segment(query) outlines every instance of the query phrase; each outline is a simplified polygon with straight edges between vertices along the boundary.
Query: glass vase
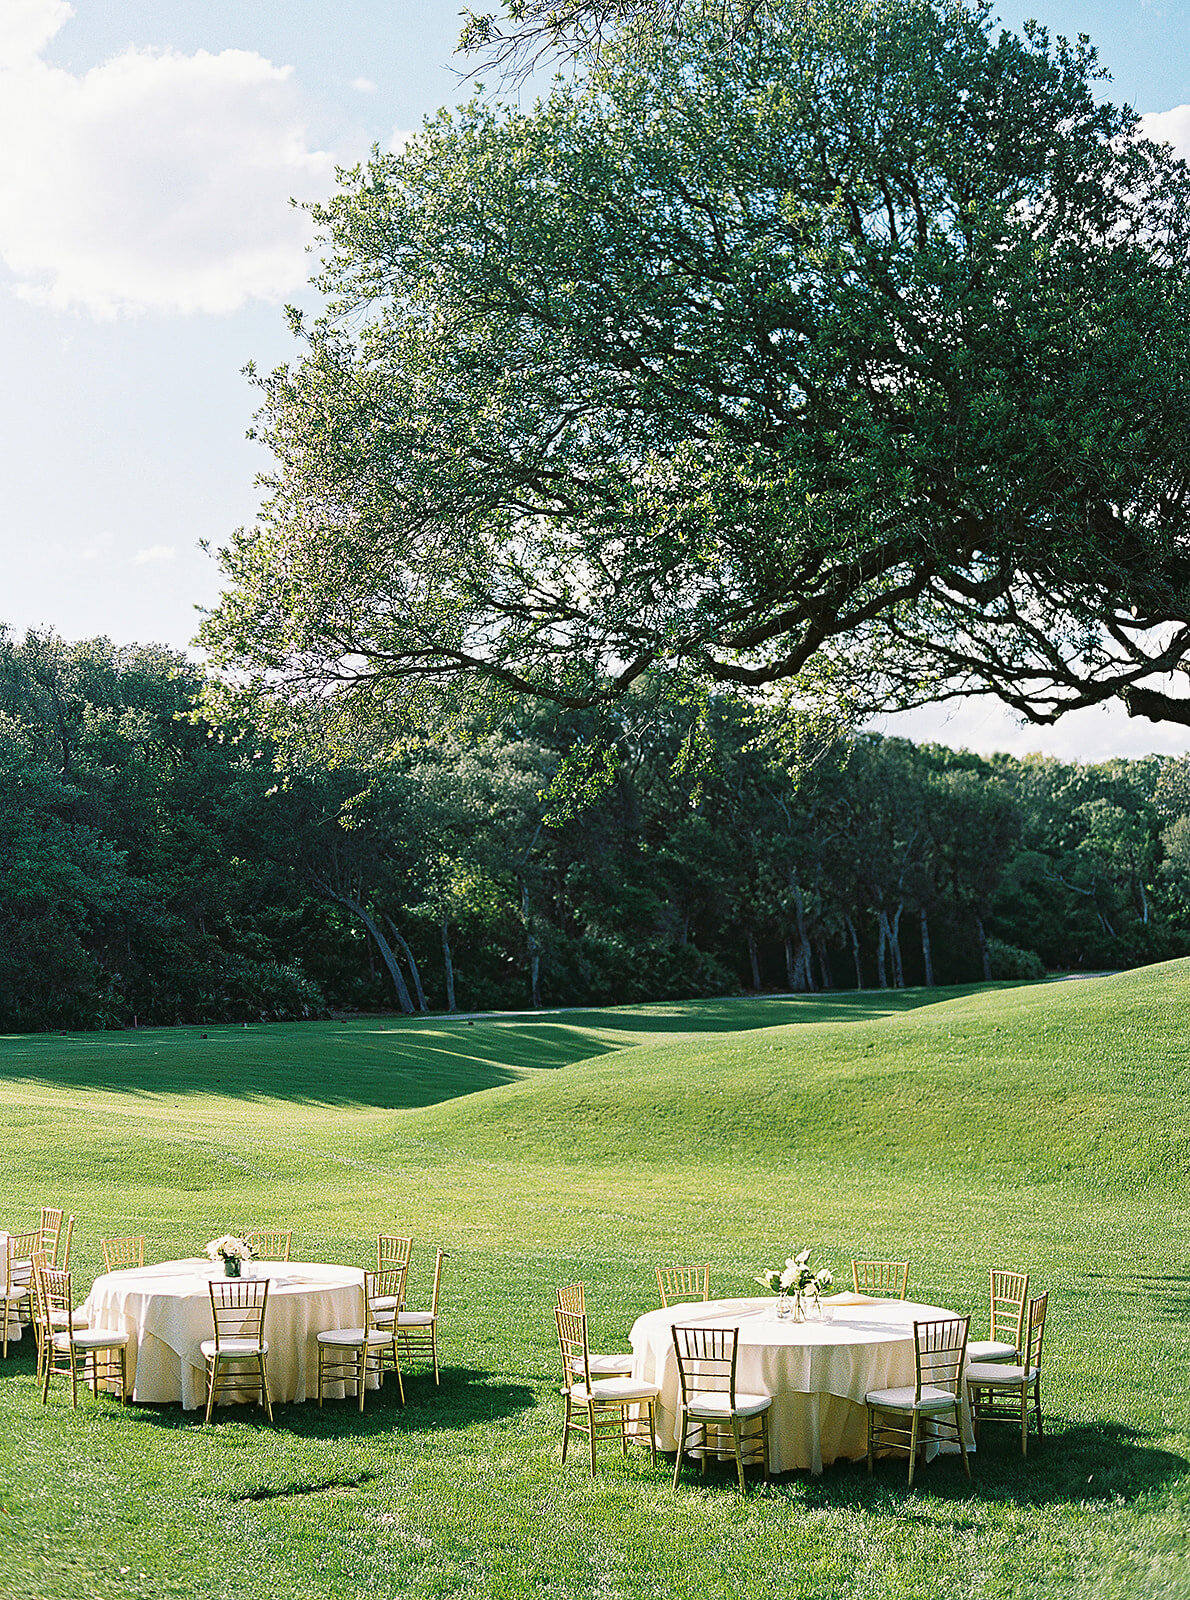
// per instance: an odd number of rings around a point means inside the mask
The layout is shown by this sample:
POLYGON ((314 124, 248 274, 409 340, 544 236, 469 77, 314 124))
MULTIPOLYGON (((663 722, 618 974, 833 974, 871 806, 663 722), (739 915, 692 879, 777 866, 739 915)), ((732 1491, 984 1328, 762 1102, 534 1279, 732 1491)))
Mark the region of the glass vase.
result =
POLYGON ((792 1297, 790 1317, 794 1323, 803 1323, 806 1319, 805 1297, 799 1293, 795 1293, 792 1297))
POLYGON ((237 1278, 241 1276, 242 1263, 240 1257, 229 1257, 224 1257, 224 1272, 226 1277, 233 1278, 237 1278))

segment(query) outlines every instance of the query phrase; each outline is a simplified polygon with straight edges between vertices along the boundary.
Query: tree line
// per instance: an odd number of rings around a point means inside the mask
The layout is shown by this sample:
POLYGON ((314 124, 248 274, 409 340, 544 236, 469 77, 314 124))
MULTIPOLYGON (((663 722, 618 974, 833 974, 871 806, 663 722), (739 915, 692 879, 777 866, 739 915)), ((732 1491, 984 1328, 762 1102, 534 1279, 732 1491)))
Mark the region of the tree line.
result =
POLYGON ((30 635, 0 642, 0 1026, 8 1031, 316 1017, 338 1010, 458 1010, 636 1002, 760 989, 799 990, 948 983, 1144 962, 1190 951, 1190 761, 1157 757, 1092 766, 978 755, 865 734, 834 742, 808 764, 789 749, 789 718, 724 697, 696 714, 663 697, 625 716, 615 762, 585 788, 571 780, 560 807, 553 781, 589 733, 580 714, 526 701, 498 723, 452 721, 356 761, 285 760, 252 728, 218 728, 197 711, 205 678, 194 662, 160 649, 30 635))

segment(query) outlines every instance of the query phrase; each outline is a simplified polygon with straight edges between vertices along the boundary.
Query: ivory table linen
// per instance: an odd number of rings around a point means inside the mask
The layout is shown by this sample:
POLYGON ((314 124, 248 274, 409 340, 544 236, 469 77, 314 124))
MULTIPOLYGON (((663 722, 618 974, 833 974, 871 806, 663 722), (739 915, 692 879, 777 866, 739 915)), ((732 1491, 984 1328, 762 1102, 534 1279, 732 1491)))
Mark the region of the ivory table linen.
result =
MULTIPOLYGON (((132 1400, 156 1403, 180 1401, 186 1410, 205 1405, 206 1377, 200 1342, 213 1336, 209 1281, 223 1278, 222 1269, 201 1258, 113 1272, 96 1279, 83 1309, 92 1324, 127 1331, 132 1337, 128 1352, 129 1384, 132 1400)), ((358 1269, 314 1263, 260 1263, 248 1266, 244 1275, 270 1278, 265 1330, 270 1395, 273 1401, 301 1401, 318 1397, 318 1331, 360 1325, 363 1314, 363 1273, 358 1269)), ((328 1386, 328 1394, 342 1394, 342 1385, 328 1386)))
MULTIPOLYGON (((741 1392, 765 1392, 775 1397, 769 1420, 770 1469, 775 1473, 801 1469, 817 1474, 836 1459, 860 1459, 867 1451, 865 1393, 875 1389, 915 1384, 914 1322, 951 1317, 953 1312, 907 1301, 891 1300, 831 1308, 829 1320, 777 1321, 774 1298, 679 1304, 644 1314, 632 1327, 630 1339, 634 1355, 633 1379, 661 1385, 656 1415, 659 1449, 674 1449, 679 1386, 672 1326, 739 1327, 736 1388, 741 1392)), ((964 1430, 971 1449, 970 1427, 964 1404, 964 1430)))

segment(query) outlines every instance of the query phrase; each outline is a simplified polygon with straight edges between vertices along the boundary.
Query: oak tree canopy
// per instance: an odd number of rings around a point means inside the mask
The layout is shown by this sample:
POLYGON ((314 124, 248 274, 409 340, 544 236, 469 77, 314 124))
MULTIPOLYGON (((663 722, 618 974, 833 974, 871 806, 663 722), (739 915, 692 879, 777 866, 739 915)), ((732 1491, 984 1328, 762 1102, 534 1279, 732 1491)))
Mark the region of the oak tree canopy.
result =
POLYGON ((220 552, 229 585, 201 640, 263 702, 354 699, 386 713, 421 684, 486 681, 576 707, 610 703, 640 680, 758 692, 783 684, 804 701, 841 698, 861 712, 988 689, 1035 722, 1116 696, 1135 714, 1190 722, 1190 701, 1178 691, 1190 642, 1187 476, 1190 439, 1190 173, 1170 152, 1139 137, 1136 115, 1096 98, 1097 60, 1089 42, 999 31, 985 5, 948 0, 774 0, 748 28, 726 26, 723 5, 684 4, 680 29, 625 29, 603 43, 599 71, 562 80, 530 110, 485 99, 433 119, 400 153, 374 153, 315 214, 324 240, 325 312, 301 332, 302 358, 264 377, 258 428, 278 462, 259 521, 220 552))

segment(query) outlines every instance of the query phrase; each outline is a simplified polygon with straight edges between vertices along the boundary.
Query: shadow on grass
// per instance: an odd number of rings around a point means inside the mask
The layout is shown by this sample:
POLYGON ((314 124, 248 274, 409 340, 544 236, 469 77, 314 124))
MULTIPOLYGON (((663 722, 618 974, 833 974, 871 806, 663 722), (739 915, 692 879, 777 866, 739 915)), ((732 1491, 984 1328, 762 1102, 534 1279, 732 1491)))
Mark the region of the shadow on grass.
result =
MULTIPOLYGON (((273 1403, 273 1424, 269 1424, 256 1404, 218 1405, 209 1426, 201 1410, 186 1411, 178 1404, 133 1403, 118 1414, 138 1424, 172 1432, 248 1425, 268 1430, 268 1437, 329 1441, 354 1439, 362 1441, 399 1434, 457 1431, 521 1414, 535 1403, 534 1389, 525 1384, 493 1380, 479 1370, 442 1366, 440 1387, 435 1387, 432 1375, 416 1369, 404 1375, 406 1402, 402 1406, 394 1379, 389 1373, 381 1389, 367 1391, 362 1414, 354 1397, 326 1401, 320 1408, 316 1400, 273 1403)), ((240 1498, 254 1498, 254 1491, 244 1491, 240 1498)))
POLYGON ((416 1109, 518 1081, 526 1070, 557 1069, 649 1038, 683 1034, 740 1032, 799 1023, 872 1022, 979 991, 985 984, 952 988, 729 998, 543 1014, 353 1019, 347 1022, 163 1028, 59 1036, 48 1034, 0 1037, 0 1082, 24 1082, 46 1087, 165 1097, 209 1096, 318 1105, 364 1105, 380 1109, 416 1109))
MULTIPOLYGON (((908 1488, 906 1460, 881 1459, 870 1476, 863 1461, 837 1464, 817 1480, 798 1473, 774 1481, 768 1492, 793 1498, 808 1506, 885 1510, 896 1501, 899 1515, 913 1520, 913 1504, 918 1494, 959 1506, 975 1501, 1031 1507, 1064 1504, 1074 1506, 1139 1499, 1184 1476, 1189 1462, 1183 1457, 1145 1442, 1145 1436, 1121 1423, 1067 1425, 1047 1423, 1047 1434, 1039 1443, 1031 1434, 1028 1457, 1021 1457, 1019 1429, 1014 1424, 985 1425, 978 1452, 971 1459, 972 1481, 966 1481, 958 1456, 941 1456, 919 1468, 913 1489, 908 1488)), ((923 1512, 920 1521, 936 1520, 923 1512)))

